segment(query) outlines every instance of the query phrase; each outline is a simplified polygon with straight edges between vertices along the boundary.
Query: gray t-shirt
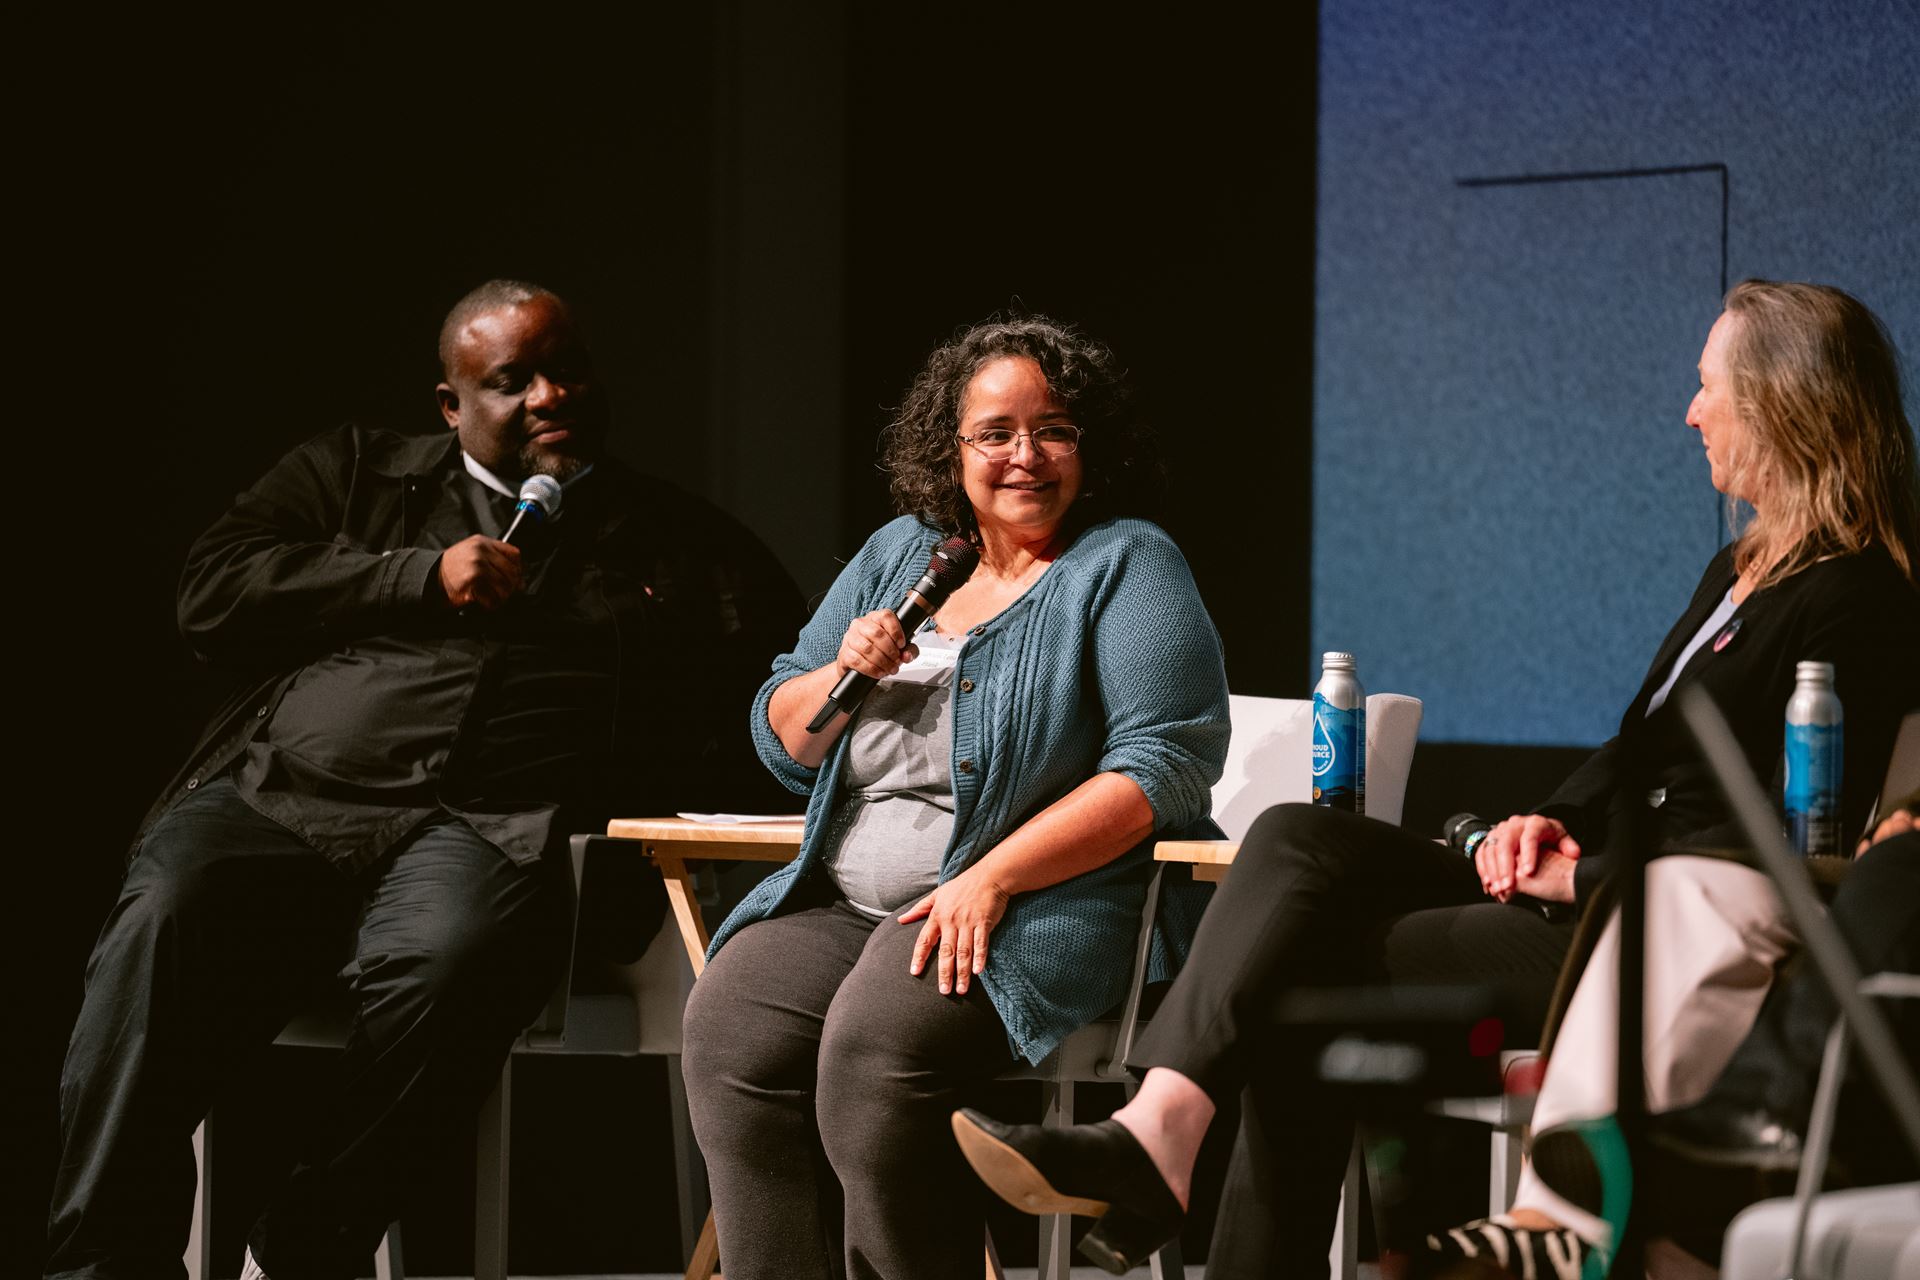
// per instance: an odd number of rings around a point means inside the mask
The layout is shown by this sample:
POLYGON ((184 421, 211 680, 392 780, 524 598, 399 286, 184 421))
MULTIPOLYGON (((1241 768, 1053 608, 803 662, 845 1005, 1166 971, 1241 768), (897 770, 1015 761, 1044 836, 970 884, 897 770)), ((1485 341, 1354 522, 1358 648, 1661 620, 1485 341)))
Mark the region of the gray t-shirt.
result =
POLYGON ((945 637, 929 629, 914 637, 921 656, 872 690, 850 728, 841 798, 827 839, 825 868, 840 891, 854 907, 875 916, 886 916, 913 904, 935 887, 953 827, 951 682, 955 662, 966 637, 945 637))

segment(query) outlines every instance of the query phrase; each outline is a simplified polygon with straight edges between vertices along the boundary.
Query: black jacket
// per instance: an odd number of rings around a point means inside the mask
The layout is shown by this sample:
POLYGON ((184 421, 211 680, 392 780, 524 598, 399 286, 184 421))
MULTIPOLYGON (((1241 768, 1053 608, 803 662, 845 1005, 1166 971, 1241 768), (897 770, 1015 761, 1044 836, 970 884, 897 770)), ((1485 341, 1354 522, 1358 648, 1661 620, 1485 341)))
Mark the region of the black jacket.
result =
MULTIPOLYGON (((1862 832, 1903 714, 1920 705, 1920 594, 1883 550, 1824 560, 1745 599, 1727 626, 1737 628, 1718 651, 1711 640, 1692 656, 1677 684, 1698 684, 1713 696, 1756 775, 1780 788, 1784 717, 1799 660, 1831 661, 1844 714, 1845 826, 1850 840, 1862 832)), ((1649 717, 1644 710, 1682 648, 1716 608, 1736 579, 1731 546, 1711 560, 1688 607, 1660 646, 1639 691, 1622 718, 1621 733, 1598 750, 1560 786, 1539 812, 1564 822, 1584 851, 1576 867, 1576 896, 1583 904, 1610 869, 1606 840, 1623 804, 1644 804, 1647 791, 1664 788, 1664 799, 1646 815, 1649 847, 1744 845, 1711 772, 1694 743, 1673 694, 1649 717), (1622 753, 1630 747, 1638 758, 1631 782, 1622 753)))
MULTIPOLYGON (((183 574, 177 608, 182 633, 199 655, 249 676, 212 717, 190 757, 141 823, 141 835, 170 803, 232 763, 305 663, 354 640, 455 617, 425 593, 439 550, 418 545, 423 523, 442 494, 446 475, 463 467, 454 435, 402 436, 349 424, 309 441, 284 457, 192 546, 183 574)), ((772 554, 735 520, 699 499, 609 460, 597 464, 593 504, 567 516, 592 520, 591 550, 615 624, 618 671, 614 734, 598 761, 595 811, 567 815, 588 830, 609 816, 703 806, 742 807, 769 790, 740 723, 742 708, 804 616, 798 593, 772 554)))

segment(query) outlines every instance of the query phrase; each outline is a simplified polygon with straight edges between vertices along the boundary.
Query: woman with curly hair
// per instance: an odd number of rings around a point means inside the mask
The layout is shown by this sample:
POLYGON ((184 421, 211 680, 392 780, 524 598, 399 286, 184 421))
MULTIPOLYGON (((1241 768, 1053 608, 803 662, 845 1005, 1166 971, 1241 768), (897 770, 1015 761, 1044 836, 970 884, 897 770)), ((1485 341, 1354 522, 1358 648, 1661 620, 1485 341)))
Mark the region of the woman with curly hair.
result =
MULTIPOLYGON (((1701 387, 1687 419, 1702 435, 1716 488, 1727 496, 1729 524, 1741 533, 1715 562, 1719 576, 1737 575, 1728 597, 1764 602, 1798 595, 1814 603, 1794 656, 1831 661, 1845 712, 1846 831, 1860 832, 1865 806, 1880 780, 1899 718, 1920 706, 1920 478, 1892 341, 1870 309, 1838 288, 1750 279, 1731 289, 1701 357, 1701 387)), ((1772 882, 1760 870, 1721 857, 1669 856, 1648 865, 1643 1060, 1652 1147, 1698 1144, 1691 1107, 1716 1086, 1799 939, 1772 882)), ((1568 1006, 1532 1114, 1535 1140, 1509 1212, 1429 1237, 1433 1265, 1503 1257, 1513 1274, 1578 1275, 1589 1252, 1614 1247, 1588 1140, 1608 1131, 1616 1101, 1619 919, 1603 932, 1568 1006)), ((1668 1247, 1671 1242, 1717 1265, 1721 1234, 1739 1203, 1689 1171, 1673 1186, 1668 1161, 1643 1166, 1634 1211, 1649 1242, 1649 1275, 1688 1268, 1668 1247)), ((1864 957, 1874 928, 1911 934, 1916 918, 1909 899, 1901 924, 1876 924, 1876 913, 1894 912, 1915 881, 1911 842, 1871 854, 1865 840, 1831 916, 1864 957)), ((1734 726, 1757 719, 1767 734, 1748 762, 1764 778, 1780 756, 1779 719, 1786 702, 1777 682, 1770 696, 1742 705, 1719 699, 1734 726)), ((1745 1135, 1776 1146, 1747 1155, 1796 1163, 1811 1089, 1745 1135)), ((1912 1177, 1911 1161, 1878 1130, 1852 1172, 1900 1181, 1912 1177)), ((1794 1098, 1792 1084, 1774 1079, 1769 1095, 1794 1098)), ((1816 1059, 1827 1027, 1808 1032, 1816 1059)), ((1773 1075, 1793 1074, 1761 1055, 1773 1075)))
MULTIPOLYGON (((1212 832, 1208 791, 1222 771, 1229 733, 1221 646, 1183 558, 1163 531, 1139 517, 1161 476, 1123 371, 1106 348, 1042 316, 980 323, 934 351, 884 438, 884 459, 900 516, 876 532, 844 571, 754 701, 750 728, 774 776, 810 800, 799 859, 760 884, 719 929, 686 1013, 685 1069, 695 1130, 709 1166, 721 1254, 730 1278, 977 1276, 985 1203, 947 1131, 952 1108, 1022 1059, 1037 1064, 1072 1031, 1120 1001, 1156 838, 1212 832), (929 623, 909 635, 893 611, 943 539, 958 534, 978 548, 979 566, 929 623), (879 681, 860 709, 809 731, 817 709, 848 671, 879 681)), ((1164 977, 1186 952, 1206 896, 1188 881, 1166 892, 1152 977, 1164 977)))

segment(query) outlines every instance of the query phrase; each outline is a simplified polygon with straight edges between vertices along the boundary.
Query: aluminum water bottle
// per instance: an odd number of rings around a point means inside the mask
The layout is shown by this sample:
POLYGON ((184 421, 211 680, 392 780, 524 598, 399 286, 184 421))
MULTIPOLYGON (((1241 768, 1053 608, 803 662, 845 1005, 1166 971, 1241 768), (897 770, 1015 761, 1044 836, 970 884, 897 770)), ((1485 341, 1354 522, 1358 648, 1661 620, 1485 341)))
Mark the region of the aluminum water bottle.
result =
POLYGON ((1312 803, 1361 814, 1365 813, 1366 727, 1365 692, 1355 673, 1355 657, 1345 652, 1324 653, 1322 675, 1313 692, 1312 803))
POLYGON ((1784 801, 1789 837, 1795 850, 1803 856, 1833 856, 1842 854, 1843 720, 1842 706, 1833 688, 1834 669, 1831 663, 1804 661, 1797 663, 1795 689, 1787 705, 1785 720, 1785 774, 1784 801))

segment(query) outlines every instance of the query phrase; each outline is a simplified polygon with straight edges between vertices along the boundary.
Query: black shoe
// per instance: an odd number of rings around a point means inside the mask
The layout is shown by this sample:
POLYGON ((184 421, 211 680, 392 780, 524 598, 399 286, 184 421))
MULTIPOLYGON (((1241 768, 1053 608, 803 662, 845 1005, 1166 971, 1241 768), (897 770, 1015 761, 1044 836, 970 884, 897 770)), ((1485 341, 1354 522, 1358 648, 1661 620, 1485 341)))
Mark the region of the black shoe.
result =
POLYGON ((1651 1145, 1695 1164, 1775 1171, 1797 1169, 1802 1157, 1802 1139, 1796 1127, 1762 1107, 1730 1105, 1708 1100, 1649 1118, 1648 1139, 1651 1145))
POLYGON ((1008 1204, 1031 1214, 1074 1214, 1099 1219, 1078 1245, 1081 1252, 1111 1274, 1123 1274, 1179 1235, 1185 1214, 1148 1155, 1131 1133, 1115 1120, 1054 1130, 1036 1125, 1006 1125, 969 1108, 954 1112, 951 1125, 963 1153, 981 1179, 1008 1204))
POLYGON ((1739 1212, 1757 1201, 1792 1192, 1792 1173, 1798 1162, 1798 1138, 1779 1126, 1757 1121, 1732 1128, 1701 1126, 1699 1119, 1719 1115, 1752 1116, 1732 1108, 1716 1109, 1704 1104, 1648 1117, 1648 1140, 1636 1169, 1627 1170, 1623 1145, 1604 1157, 1596 1153, 1619 1141, 1609 1119, 1554 1126, 1536 1134, 1530 1153, 1533 1169, 1545 1185, 1577 1207, 1606 1219, 1616 1232, 1623 1230, 1630 1202, 1642 1217, 1639 1227, 1649 1237, 1666 1237, 1709 1264, 1717 1266, 1725 1230, 1739 1212))
MULTIPOLYGON (((1759 1107, 1717 1104, 1710 1099, 1694 1105, 1649 1117, 1645 1160, 1651 1224, 1712 1265, 1718 1265, 1726 1229, 1741 1210, 1762 1200, 1791 1194, 1802 1157, 1802 1140, 1796 1128, 1759 1107)), ((1828 1187, 1846 1185, 1849 1179, 1836 1161, 1825 1172, 1828 1187)))
MULTIPOLYGON (((1599 1121, 1579 1122, 1549 1127, 1536 1134, 1527 1153, 1534 1172, 1546 1186, 1569 1203, 1592 1215, 1603 1216, 1607 1189, 1593 1143, 1609 1139, 1618 1143, 1617 1128, 1606 1130, 1613 1123, 1609 1117, 1599 1121)), ((1615 1194, 1618 1201, 1630 1203, 1633 1189, 1630 1169, 1615 1170, 1615 1194)), ((1616 1149, 1624 1156, 1624 1145, 1616 1149)))

